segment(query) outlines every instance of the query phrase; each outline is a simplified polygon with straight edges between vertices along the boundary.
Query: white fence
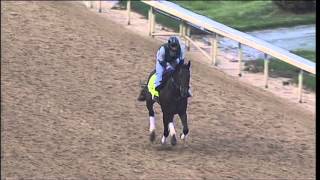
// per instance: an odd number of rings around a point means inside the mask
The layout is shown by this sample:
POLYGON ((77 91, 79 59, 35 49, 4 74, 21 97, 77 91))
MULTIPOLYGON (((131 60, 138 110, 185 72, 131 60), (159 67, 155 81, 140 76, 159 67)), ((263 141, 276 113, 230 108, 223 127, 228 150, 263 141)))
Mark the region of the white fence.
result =
MULTIPOLYGON (((204 16, 197 14, 171 2, 162 0, 160 1, 141 1, 150 6, 148 17, 148 22, 149 35, 153 37, 159 35, 179 35, 187 41, 186 45, 189 50, 190 44, 191 43, 206 57, 211 60, 213 65, 216 65, 217 57, 217 42, 219 41, 219 37, 226 37, 238 42, 239 70, 238 74, 241 78, 242 64, 242 45, 246 45, 265 53, 264 74, 265 87, 268 88, 268 63, 269 65, 268 55, 272 56, 292 65, 300 68, 298 87, 299 93, 298 92, 299 102, 302 102, 302 93, 303 71, 305 71, 315 75, 315 63, 302 57, 296 55, 288 51, 257 38, 229 27, 204 16), (155 17, 158 10, 168 15, 178 18, 180 21, 179 33, 155 33, 155 17), (206 31, 210 32, 214 34, 211 40, 211 54, 207 53, 198 46, 191 38, 190 29, 190 25, 192 25, 206 31)), ((130 25, 130 21, 131 1, 129 0, 127 3, 128 25, 130 25)), ((86 2, 88 7, 92 7, 92 1, 86 2)), ((101 13, 101 1, 95 1, 100 4, 99 11, 101 13)))

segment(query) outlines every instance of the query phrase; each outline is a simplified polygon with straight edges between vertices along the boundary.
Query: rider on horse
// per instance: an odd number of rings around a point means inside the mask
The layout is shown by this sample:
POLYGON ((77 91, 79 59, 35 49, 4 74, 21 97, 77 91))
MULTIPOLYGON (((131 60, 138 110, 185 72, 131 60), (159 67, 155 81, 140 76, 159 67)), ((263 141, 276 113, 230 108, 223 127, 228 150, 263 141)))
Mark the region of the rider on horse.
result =
MULTIPOLYGON (((183 64, 184 63, 185 53, 185 49, 181 47, 180 42, 178 38, 174 36, 171 36, 168 40, 168 42, 162 45, 157 52, 156 58, 156 73, 155 88, 158 92, 164 85, 162 81, 162 77, 164 72, 167 71, 174 71, 176 66, 179 64, 183 64)), ((138 98, 139 101, 144 101, 145 97, 144 89, 142 89, 140 94, 138 98)), ((154 100, 158 102, 158 97, 154 95, 154 100)), ((191 93, 190 88, 189 91, 188 97, 192 97, 191 93)))

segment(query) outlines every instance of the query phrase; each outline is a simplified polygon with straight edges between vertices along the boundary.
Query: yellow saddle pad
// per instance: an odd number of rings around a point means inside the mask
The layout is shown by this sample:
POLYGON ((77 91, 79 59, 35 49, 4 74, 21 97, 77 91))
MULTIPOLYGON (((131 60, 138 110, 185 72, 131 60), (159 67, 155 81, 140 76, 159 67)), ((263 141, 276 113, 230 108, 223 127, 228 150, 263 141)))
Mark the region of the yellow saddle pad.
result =
POLYGON ((159 97, 159 93, 155 88, 155 82, 156 76, 157 75, 153 74, 150 79, 148 83, 148 90, 151 94, 153 98, 155 96, 159 97))

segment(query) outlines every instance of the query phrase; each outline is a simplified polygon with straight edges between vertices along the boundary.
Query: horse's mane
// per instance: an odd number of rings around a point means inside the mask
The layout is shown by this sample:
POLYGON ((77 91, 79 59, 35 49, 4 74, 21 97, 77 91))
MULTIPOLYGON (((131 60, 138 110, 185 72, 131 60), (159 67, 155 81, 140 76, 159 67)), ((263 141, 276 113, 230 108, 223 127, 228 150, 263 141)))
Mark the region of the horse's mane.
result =
POLYGON ((188 69, 188 64, 177 64, 175 68, 175 71, 173 72, 177 72, 181 69, 188 69))
POLYGON ((189 65, 187 64, 177 64, 174 71, 169 73, 168 72, 163 75, 163 82, 167 82, 170 78, 174 78, 174 77, 180 70, 181 69, 185 69, 189 70, 189 65))
POLYGON ((175 69, 174 73, 178 73, 180 70, 181 69, 185 69, 189 70, 190 65, 188 64, 177 64, 177 65, 175 69))

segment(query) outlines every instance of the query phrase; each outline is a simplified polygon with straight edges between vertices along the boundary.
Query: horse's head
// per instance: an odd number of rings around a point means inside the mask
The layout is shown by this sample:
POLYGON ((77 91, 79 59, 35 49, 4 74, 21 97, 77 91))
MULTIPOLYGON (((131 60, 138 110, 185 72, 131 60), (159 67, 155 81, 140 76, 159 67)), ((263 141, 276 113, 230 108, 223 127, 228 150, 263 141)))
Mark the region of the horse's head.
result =
POLYGON ((191 63, 190 61, 186 64, 182 64, 177 67, 176 72, 175 72, 173 77, 175 81, 177 86, 179 89, 181 97, 187 97, 189 88, 190 76, 190 69, 191 63))

